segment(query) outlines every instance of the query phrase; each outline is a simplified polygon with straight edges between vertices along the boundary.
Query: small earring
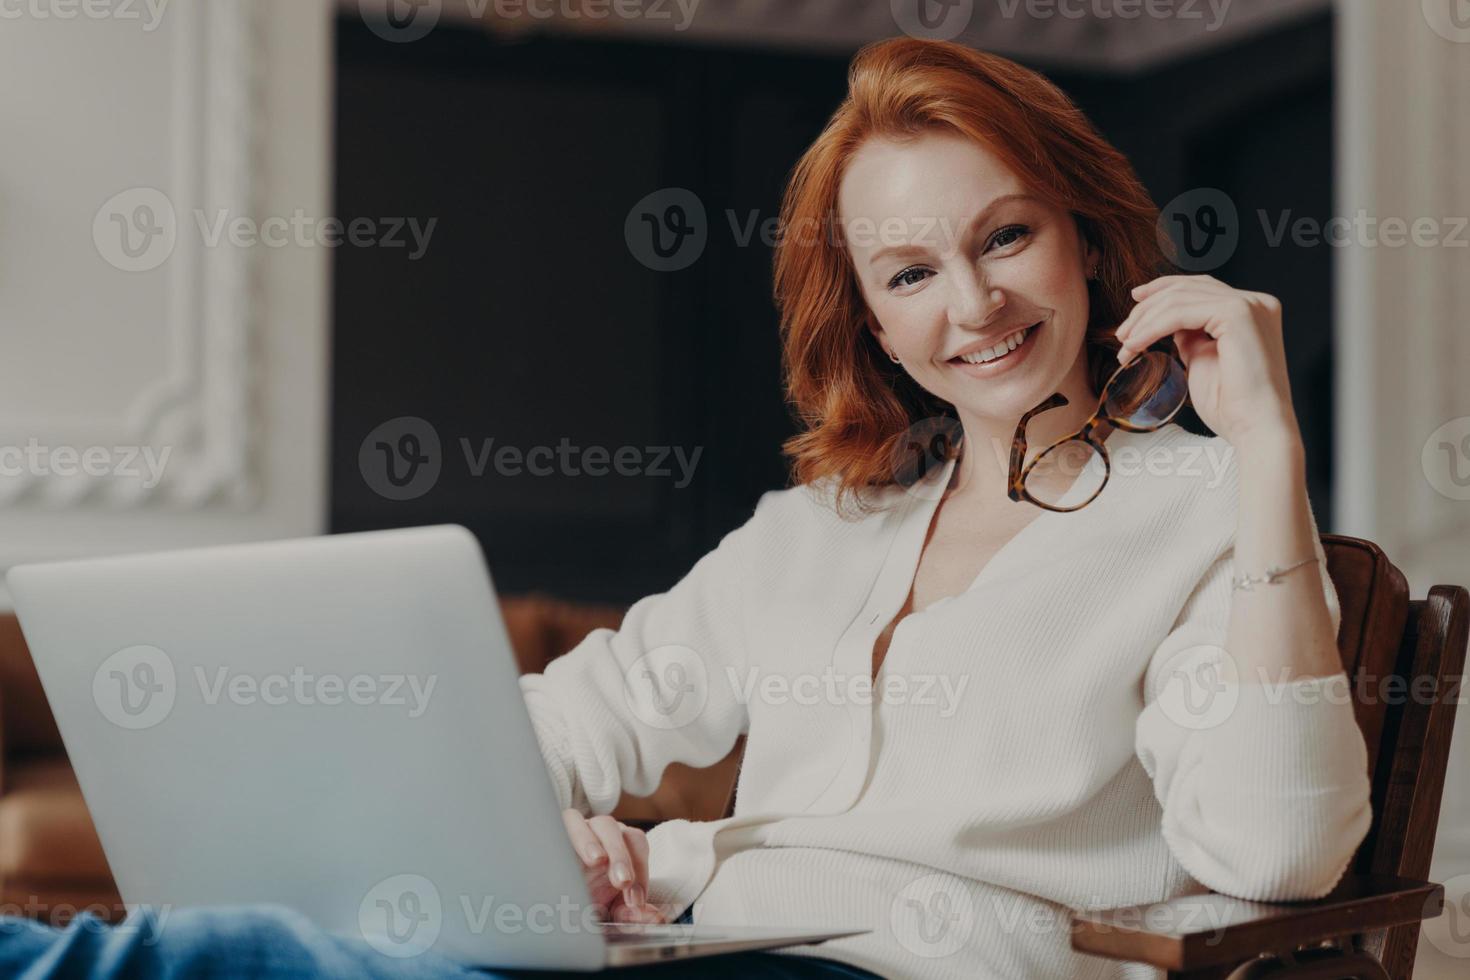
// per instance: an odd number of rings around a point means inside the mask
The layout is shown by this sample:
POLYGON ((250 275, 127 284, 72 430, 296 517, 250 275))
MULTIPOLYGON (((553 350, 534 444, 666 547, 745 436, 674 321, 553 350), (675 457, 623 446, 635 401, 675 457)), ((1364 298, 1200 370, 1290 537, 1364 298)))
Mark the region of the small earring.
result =
POLYGON ((1098 267, 1094 266, 1090 272, 1088 276, 1089 279, 1097 279, 1098 275, 1098 267))
POLYGON ((891 351, 886 351, 887 354, 892 363, 897 364, 901 364, 901 359, 893 354, 891 351))

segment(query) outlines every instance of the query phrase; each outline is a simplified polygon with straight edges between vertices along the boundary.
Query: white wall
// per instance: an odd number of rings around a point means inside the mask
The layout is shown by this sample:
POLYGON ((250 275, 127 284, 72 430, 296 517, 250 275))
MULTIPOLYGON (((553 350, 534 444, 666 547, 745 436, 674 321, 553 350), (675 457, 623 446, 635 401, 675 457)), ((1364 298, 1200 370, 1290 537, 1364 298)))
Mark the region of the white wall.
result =
MULTIPOLYGON (((1354 244, 1337 249, 1337 474, 1335 528, 1378 542, 1405 574, 1416 599, 1438 582, 1470 586, 1470 306, 1470 232, 1460 223, 1470 216, 1470 180, 1465 171, 1470 145, 1470 21, 1453 19, 1456 0, 1414 0, 1406 3, 1342 0, 1339 5, 1337 74, 1338 140, 1337 215, 1352 218, 1361 209, 1379 219, 1425 220, 1442 234, 1430 244, 1354 244)), ((1426 925, 1416 977, 1463 978, 1470 969, 1470 765, 1470 690, 1462 691, 1431 878, 1446 884, 1446 901, 1459 907, 1426 925)))
POLYGON ((221 208, 233 219, 327 215, 330 206, 331 4, 322 0, 147 0, 87 5, 31 0, 5 6, 0 25, 0 305, 0 448, 0 520, 0 568, 28 560, 317 533, 324 527, 329 249, 314 245, 210 244, 197 215, 212 228, 221 208), (122 251, 119 221, 130 224, 135 258, 122 251), (153 452, 162 478, 152 477, 136 450, 153 452), (163 231, 145 239, 136 222, 163 231))

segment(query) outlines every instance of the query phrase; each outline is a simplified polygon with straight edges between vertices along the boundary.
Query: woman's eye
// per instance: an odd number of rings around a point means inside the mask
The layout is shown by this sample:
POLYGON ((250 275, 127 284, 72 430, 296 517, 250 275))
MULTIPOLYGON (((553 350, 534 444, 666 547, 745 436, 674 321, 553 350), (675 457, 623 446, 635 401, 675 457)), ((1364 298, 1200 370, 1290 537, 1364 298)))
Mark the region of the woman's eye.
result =
POLYGON ((914 266, 905 269, 896 274, 888 283, 889 290, 899 287, 914 285, 921 281, 928 271, 922 267, 914 266))
POLYGON ((1030 230, 1028 226, 1018 224, 1006 227, 997 231, 990 241, 992 245, 998 247, 1006 247, 1026 236, 1030 230))

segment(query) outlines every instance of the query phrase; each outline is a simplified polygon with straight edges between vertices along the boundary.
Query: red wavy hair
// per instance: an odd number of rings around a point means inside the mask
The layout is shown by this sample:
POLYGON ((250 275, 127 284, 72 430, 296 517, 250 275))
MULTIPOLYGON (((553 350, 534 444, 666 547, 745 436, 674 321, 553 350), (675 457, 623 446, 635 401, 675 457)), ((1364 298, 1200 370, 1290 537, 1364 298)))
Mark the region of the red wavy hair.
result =
MULTIPOLYGON (((791 229, 835 228, 838 189, 848 161, 867 138, 913 139, 928 130, 947 130, 974 139, 1002 159, 1033 193, 1073 214, 1081 235, 1101 253, 1097 280, 1089 280, 1090 315, 1084 341, 1092 390, 1097 393, 1117 366, 1115 329, 1132 305, 1129 289, 1169 270, 1169 257, 1156 234, 1157 208, 1126 158, 1100 135, 1062 90, 1041 75, 1010 60, 956 43, 901 37, 868 44, 857 53, 849 69, 847 96, 794 168, 783 198, 774 262, 774 296, 780 315, 786 395, 804 429, 782 446, 791 463, 793 484, 829 480, 838 504, 853 496, 866 509, 862 491, 908 481, 895 469, 911 427, 922 420, 956 416, 952 406, 923 389, 885 355, 865 324, 866 307, 840 234, 794 234, 791 229)), ((945 458, 957 451, 948 439, 945 458)), ((1173 351, 1172 341, 1154 347, 1173 351)))

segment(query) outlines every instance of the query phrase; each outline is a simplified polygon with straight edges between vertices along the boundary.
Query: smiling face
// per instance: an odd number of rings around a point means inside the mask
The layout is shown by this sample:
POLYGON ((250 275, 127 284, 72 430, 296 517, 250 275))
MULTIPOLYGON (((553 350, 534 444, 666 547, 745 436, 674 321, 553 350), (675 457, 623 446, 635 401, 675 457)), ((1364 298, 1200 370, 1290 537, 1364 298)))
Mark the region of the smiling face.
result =
POLYGON ((868 312, 869 329, 920 386, 954 406, 967 429, 981 427, 1006 440, 1019 417, 1059 389, 1069 396, 1069 412, 1090 410, 1083 341, 1090 313, 1086 278, 1099 256, 1082 238, 1070 213, 1031 195, 1016 173, 986 148, 958 134, 935 131, 903 143, 874 137, 858 148, 845 171, 838 194, 838 218, 868 312))

